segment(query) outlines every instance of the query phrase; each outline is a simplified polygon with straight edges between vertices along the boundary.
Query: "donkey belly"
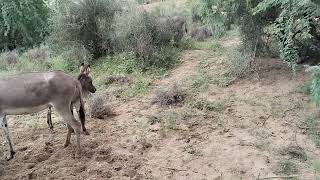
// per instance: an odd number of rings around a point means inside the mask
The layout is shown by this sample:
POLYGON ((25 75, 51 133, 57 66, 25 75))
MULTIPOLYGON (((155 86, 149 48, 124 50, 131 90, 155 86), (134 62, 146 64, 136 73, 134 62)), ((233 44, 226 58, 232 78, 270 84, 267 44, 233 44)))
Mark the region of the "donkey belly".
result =
POLYGON ((12 107, 14 108, 7 107, 9 108, 3 109, 2 108, 2 112, 7 115, 21 115, 34 113, 47 109, 49 106, 49 104, 45 104, 45 105, 36 106, 32 107, 16 108, 12 107))

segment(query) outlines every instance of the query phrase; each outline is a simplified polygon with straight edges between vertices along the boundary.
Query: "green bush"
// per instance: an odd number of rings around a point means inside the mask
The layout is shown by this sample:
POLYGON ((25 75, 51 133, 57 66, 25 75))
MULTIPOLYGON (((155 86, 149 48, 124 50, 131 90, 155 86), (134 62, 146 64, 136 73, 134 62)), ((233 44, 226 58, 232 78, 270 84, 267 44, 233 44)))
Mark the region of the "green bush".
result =
POLYGON ((203 23, 208 25, 209 28, 213 35, 213 37, 218 38, 222 36, 226 33, 226 31, 231 29, 231 24, 235 23, 234 22, 234 13, 238 4, 239 3, 232 0, 197 0, 192 2, 192 9, 191 11, 193 19, 194 22, 199 21, 203 23))
POLYGON ((114 35, 113 25, 115 13, 120 10, 119 6, 115 1, 109 0, 69 0, 65 1, 58 1, 53 9, 53 15, 51 19, 52 27, 53 31, 51 35, 51 42, 56 45, 64 47, 77 45, 78 46, 83 47, 87 50, 92 54, 94 59, 100 57, 113 51, 113 47, 112 43, 114 35))
POLYGON ((0 70, 7 70, 11 67, 15 65, 19 60, 19 56, 17 52, 18 51, 7 51, 9 52, 4 52, 0 54, 0 70))
POLYGON ((254 54, 248 52, 250 52, 249 50, 235 49, 230 51, 225 62, 225 64, 227 72, 225 72, 225 76, 231 79, 229 80, 232 81, 238 78, 242 78, 246 76, 250 72, 251 68, 251 63, 253 62, 254 58, 254 54))
POLYGON ((171 67, 176 63, 178 56, 178 49, 174 47, 174 41, 173 41, 176 32, 172 24, 160 24, 164 26, 160 26, 159 22, 160 22, 159 18, 146 12, 139 12, 131 10, 126 13, 123 13, 121 16, 117 17, 116 30, 117 34, 116 36, 118 47, 118 51, 122 51, 133 52, 140 65, 146 70, 153 66, 155 67, 167 69, 171 67))
POLYGON ((320 66, 307 66, 307 67, 306 71, 311 73, 312 79, 310 87, 310 94, 312 102, 313 102, 318 106, 320 106, 320 66))
POLYGON ((1 11, 0 16, 0 40, 1 38, 0 46, 0 50, 13 50, 17 48, 21 48, 23 49, 31 47, 40 44, 48 33, 49 28, 48 27, 49 10, 44 0, 2 0, 0 3, 0 7, 1 11))

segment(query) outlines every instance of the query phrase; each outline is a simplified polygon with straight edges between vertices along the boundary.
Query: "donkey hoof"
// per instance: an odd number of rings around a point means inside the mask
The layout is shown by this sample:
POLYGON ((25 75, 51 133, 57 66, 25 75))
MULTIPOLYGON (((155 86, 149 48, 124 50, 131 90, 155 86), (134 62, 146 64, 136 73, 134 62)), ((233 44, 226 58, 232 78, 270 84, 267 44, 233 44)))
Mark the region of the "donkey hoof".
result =
POLYGON ((69 143, 65 143, 64 146, 65 149, 67 147, 71 144, 69 143))
POLYGON ((10 153, 10 157, 6 158, 7 161, 9 161, 14 158, 15 152, 16 151, 11 151, 10 153))
POLYGON ((82 132, 84 133, 82 134, 86 135, 90 135, 90 133, 86 130, 82 132))

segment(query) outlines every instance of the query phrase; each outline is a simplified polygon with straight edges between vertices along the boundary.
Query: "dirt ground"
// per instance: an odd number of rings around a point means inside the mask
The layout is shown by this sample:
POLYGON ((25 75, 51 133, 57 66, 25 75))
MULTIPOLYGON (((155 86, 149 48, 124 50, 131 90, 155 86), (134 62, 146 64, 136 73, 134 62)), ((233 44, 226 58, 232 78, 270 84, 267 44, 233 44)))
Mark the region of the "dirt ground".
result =
MULTIPOLYGON (((199 70, 199 65, 205 63, 205 68, 212 82, 217 78, 222 69, 223 57, 220 52, 209 50, 187 50, 182 53, 181 64, 167 76, 154 82, 148 95, 141 98, 133 98, 126 102, 112 100, 115 116, 103 120, 88 118, 87 125, 90 135, 82 137, 82 156, 79 160, 74 157, 75 151, 75 138, 72 136, 72 145, 64 149, 63 145, 67 130, 59 117, 54 116, 54 133, 50 132, 46 123, 46 112, 29 116, 13 116, 8 119, 13 141, 17 152, 15 158, 8 162, 4 159, 8 151, 7 143, 0 144, 0 179, 200 179, 255 179, 259 178, 277 176, 278 164, 284 160, 290 160, 296 165, 299 171, 295 174, 300 179, 315 179, 316 174, 311 163, 319 157, 320 151, 309 138, 305 130, 298 127, 309 117, 318 113, 310 103, 307 95, 299 91, 300 87, 308 81, 310 77, 302 68, 294 77, 288 67, 277 59, 258 59, 261 68, 248 77, 237 81, 231 85, 222 87, 214 83, 209 84, 208 89, 198 93, 198 97, 204 98, 212 102, 219 102, 223 104, 223 108, 215 112, 209 112, 192 109, 187 105, 168 107, 161 107, 151 102, 155 88, 170 86, 176 82, 182 87, 190 87, 199 70), (163 112, 176 114, 174 128, 164 128, 159 122, 149 123, 150 119, 158 117, 163 112), (307 160, 291 157, 290 147, 299 147, 308 156, 307 160)), ((223 49, 235 46, 236 42, 229 39, 220 40, 223 49)), ((1 143, 4 138, 1 132, 1 143)))

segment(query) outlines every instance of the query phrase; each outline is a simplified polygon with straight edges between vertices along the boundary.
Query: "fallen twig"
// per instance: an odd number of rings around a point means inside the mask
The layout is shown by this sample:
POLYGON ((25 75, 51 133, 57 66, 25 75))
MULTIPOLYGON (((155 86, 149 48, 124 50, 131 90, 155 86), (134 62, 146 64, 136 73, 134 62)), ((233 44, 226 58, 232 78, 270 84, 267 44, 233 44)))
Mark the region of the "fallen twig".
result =
POLYGON ((269 177, 257 178, 257 180, 273 179, 286 178, 291 178, 300 177, 297 175, 294 175, 290 176, 277 176, 269 177))
POLYGON ((189 170, 181 169, 174 168, 168 167, 159 167, 161 168, 175 171, 187 171, 189 170))

